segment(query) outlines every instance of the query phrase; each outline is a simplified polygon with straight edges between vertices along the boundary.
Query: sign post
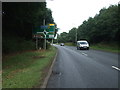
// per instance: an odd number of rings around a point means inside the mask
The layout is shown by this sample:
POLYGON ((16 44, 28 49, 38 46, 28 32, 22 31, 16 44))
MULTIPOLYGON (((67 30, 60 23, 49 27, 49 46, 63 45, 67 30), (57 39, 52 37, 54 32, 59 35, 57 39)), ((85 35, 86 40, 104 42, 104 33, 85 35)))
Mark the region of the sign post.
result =
POLYGON ((33 32, 33 38, 37 39, 36 40, 36 49, 38 49, 38 39, 41 38, 45 41, 44 42, 43 46, 46 51, 47 44, 46 46, 46 39, 51 39, 52 41, 51 43, 53 44, 53 40, 55 35, 54 35, 56 31, 55 24, 51 24, 45 25, 45 18, 43 21, 43 25, 41 26, 36 26, 34 31, 33 32))
POLYGON ((38 38, 36 34, 36 49, 38 49, 38 38))
MULTIPOLYGON (((44 27, 44 37, 45 35, 44 44, 44 48, 46 51, 46 31, 44 27)), ((43 24, 45 27, 45 20, 44 18, 43 24)))

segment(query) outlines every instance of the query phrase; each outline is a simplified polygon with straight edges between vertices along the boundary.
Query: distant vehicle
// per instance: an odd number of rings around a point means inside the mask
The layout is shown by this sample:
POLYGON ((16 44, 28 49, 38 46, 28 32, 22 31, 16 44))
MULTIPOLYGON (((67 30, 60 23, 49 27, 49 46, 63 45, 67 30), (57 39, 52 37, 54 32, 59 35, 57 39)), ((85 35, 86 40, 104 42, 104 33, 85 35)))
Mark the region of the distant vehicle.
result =
POLYGON ((64 43, 61 43, 60 46, 64 46, 64 43))
POLYGON ((90 50, 89 49, 89 43, 85 40, 79 40, 81 41, 77 41, 77 50, 82 49, 90 50))

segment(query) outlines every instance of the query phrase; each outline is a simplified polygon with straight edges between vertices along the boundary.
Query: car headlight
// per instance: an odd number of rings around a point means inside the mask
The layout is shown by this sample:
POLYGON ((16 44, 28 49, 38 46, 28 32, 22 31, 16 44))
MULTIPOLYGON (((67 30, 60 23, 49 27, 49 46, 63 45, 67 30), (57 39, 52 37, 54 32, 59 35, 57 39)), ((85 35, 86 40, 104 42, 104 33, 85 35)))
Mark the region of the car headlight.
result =
POLYGON ((83 47, 81 44, 80 47, 83 47))

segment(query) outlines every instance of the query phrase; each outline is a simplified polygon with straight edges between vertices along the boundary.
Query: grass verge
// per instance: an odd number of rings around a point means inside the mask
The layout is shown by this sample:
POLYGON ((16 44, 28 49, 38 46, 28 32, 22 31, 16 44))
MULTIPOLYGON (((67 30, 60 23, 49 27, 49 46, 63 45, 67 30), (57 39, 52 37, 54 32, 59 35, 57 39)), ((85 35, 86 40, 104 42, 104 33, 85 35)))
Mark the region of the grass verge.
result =
MULTIPOLYGON (((103 43, 95 44, 90 45, 90 48, 93 49, 105 51, 110 52, 116 53, 120 53, 120 48, 119 48, 117 43, 105 43, 101 42, 103 43)), ((65 45, 70 46, 77 46, 73 43, 65 43, 65 45)))
POLYGON ((65 43, 65 45, 70 46, 77 46, 73 43, 65 43))
POLYGON ((9 55, 3 58, 3 71, 2 76, 3 76, 2 78, 3 82, 2 84, 3 88, 32 88, 42 84, 45 76, 47 74, 47 70, 50 65, 51 64, 53 59, 55 55, 57 50, 56 49, 55 47, 51 47, 50 49, 45 51, 43 50, 34 51, 21 53, 14 55, 9 55))
POLYGON ((115 53, 120 53, 120 49, 117 44, 108 44, 104 43, 100 43, 98 44, 94 44, 89 47, 92 49, 101 50, 115 53))

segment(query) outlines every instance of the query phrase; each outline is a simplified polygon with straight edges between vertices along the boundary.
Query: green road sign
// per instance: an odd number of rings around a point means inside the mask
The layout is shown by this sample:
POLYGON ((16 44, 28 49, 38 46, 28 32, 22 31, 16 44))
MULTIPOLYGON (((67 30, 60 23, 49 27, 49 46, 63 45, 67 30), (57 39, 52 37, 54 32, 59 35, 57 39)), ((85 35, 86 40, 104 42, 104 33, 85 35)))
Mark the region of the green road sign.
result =
POLYGON ((48 28, 48 26, 36 26, 33 31, 33 34, 37 34, 37 32, 42 32, 48 28))
POLYGON ((54 38, 54 35, 46 35, 46 39, 50 39, 54 38))
POLYGON ((53 24, 49 24, 49 25, 46 31, 51 32, 55 32, 55 25, 53 24))
POLYGON ((54 34, 56 29, 55 28, 55 24, 48 24, 50 25, 40 26, 35 27, 34 31, 33 32, 34 37, 35 35, 38 36, 42 36, 39 38, 43 37, 43 39, 45 34, 46 36, 46 38, 54 38, 54 34))

